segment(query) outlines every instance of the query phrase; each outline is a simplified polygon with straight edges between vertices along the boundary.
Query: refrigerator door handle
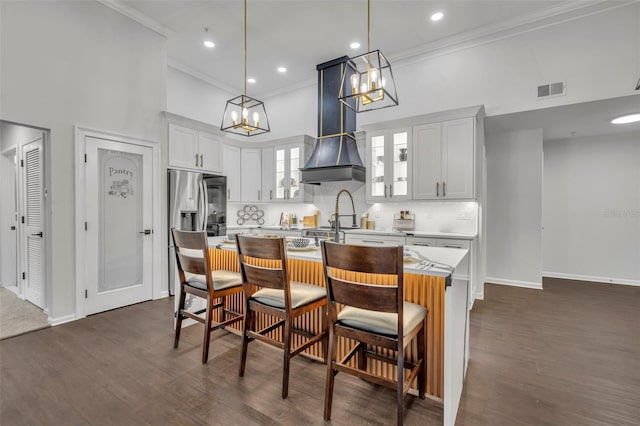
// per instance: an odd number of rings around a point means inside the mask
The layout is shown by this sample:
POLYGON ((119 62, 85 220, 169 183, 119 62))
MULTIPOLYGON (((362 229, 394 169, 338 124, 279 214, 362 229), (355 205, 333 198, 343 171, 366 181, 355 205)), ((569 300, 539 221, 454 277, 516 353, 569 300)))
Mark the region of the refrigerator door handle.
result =
POLYGON ((207 231, 208 213, 208 202, 207 183, 203 178, 201 181, 201 196, 203 204, 201 211, 203 215, 202 224, 202 231, 207 231))

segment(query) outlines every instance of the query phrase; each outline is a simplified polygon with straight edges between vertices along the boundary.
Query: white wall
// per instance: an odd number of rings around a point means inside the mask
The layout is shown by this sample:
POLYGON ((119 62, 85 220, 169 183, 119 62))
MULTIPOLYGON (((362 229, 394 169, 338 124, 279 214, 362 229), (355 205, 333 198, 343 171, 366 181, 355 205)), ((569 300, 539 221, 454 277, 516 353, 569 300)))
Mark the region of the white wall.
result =
MULTIPOLYGON (((634 87, 640 73, 640 2, 630 5, 530 31, 467 48, 446 50, 425 56, 391 62, 398 91, 399 106, 357 115, 357 127, 378 122, 470 106, 484 104, 488 116, 623 96, 634 94, 634 87), (537 99, 537 85, 559 81, 567 81, 567 95, 541 100, 537 99)), ((271 123, 272 132, 255 141, 305 134, 316 135, 317 88, 313 85, 280 96, 264 99, 271 123)), ((226 99, 220 99, 208 109, 221 112, 203 117, 201 112, 189 112, 188 116, 218 125, 226 99)), ((209 89, 192 90, 184 99, 197 106, 206 104, 199 97, 210 98, 209 89)), ((179 114, 178 109, 188 112, 174 104, 178 97, 170 95, 169 110, 179 114)), ((180 89, 176 80, 169 79, 169 92, 180 89)))
POLYGON ((632 133, 544 142, 544 198, 543 265, 544 275, 598 281, 640 285, 640 133, 632 133))
POLYGON ((486 239, 487 243, 486 264, 486 282, 540 288, 542 284, 542 258, 541 249, 543 154, 543 136, 542 129, 488 135, 486 139, 487 165, 487 191, 486 208, 487 222, 486 239))
POLYGON ((73 319, 75 310, 74 245, 74 124, 161 142, 166 153, 166 132, 161 113, 166 107, 166 41, 164 37, 140 25, 98 2, 57 1, 53 2, 0 2, 1 60, 0 100, 2 119, 51 129, 51 141, 45 148, 45 181, 50 193, 47 226, 50 231, 47 250, 51 267, 52 300, 48 300, 51 322, 73 319))

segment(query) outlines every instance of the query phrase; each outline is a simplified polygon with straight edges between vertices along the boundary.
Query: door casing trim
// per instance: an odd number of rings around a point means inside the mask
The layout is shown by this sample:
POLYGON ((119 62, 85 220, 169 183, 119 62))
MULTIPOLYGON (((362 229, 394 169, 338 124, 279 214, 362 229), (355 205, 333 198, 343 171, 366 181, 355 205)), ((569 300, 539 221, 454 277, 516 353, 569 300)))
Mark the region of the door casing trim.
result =
POLYGON ((152 262, 152 299, 168 297, 168 290, 162 285, 164 281, 161 271, 163 271, 162 252, 162 224, 161 187, 160 146, 159 142, 76 125, 74 129, 75 183, 75 313, 75 319, 86 318, 84 287, 80 284, 84 278, 85 251, 84 223, 86 216, 85 207, 86 199, 84 190, 86 181, 84 171, 85 137, 91 137, 129 144, 148 147, 152 149, 152 176, 156 183, 153 187, 153 205, 152 220, 154 232, 152 262))

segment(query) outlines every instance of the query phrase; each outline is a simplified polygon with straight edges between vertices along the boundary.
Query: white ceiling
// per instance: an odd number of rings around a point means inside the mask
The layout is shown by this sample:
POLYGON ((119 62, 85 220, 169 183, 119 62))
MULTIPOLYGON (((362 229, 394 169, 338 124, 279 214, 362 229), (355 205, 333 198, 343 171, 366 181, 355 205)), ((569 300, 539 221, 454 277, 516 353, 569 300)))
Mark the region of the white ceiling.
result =
POLYGON ((542 128, 544 141, 619 133, 640 132, 640 122, 620 125, 611 124, 611 120, 620 116, 632 113, 640 113, 640 94, 628 96, 555 107, 487 117, 485 121, 485 133, 490 134, 542 128))
MULTIPOLYGON (((248 77, 256 78, 256 83, 248 86, 248 95, 260 98, 316 82, 316 65, 345 55, 354 56, 367 52, 367 2, 363 0, 327 0, 323 1, 301 0, 249 0, 247 8, 248 31, 248 77), (352 50, 349 46, 354 40, 361 43, 360 49, 352 50), (284 75, 277 72, 277 66, 284 66, 289 70, 284 75)), ((499 1, 474 0, 434 1, 371 0, 371 50, 379 49, 391 62, 427 52, 435 48, 524 25, 574 10, 600 3, 596 1, 503 0, 499 1), (440 22, 431 22, 430 17, 435 11, 443 11, 444 17, 440 22)), ((243 0, 201 0, 197 1, 175 0, 100 0, 105 3, 157 29, 167 35, 169 64, 191 73, 231 93, 241 93, 243 82, 243 0), (212 50, 202 46, 206 28, 216 46, 212 50)))

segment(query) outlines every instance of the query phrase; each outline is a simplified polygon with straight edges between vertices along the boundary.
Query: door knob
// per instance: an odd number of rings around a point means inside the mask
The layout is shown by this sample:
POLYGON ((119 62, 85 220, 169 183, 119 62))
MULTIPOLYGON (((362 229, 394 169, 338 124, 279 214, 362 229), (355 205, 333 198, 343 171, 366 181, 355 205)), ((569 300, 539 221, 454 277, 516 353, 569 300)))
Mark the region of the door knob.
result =
POLYGON ((31 234, 33 236, 38 236, 42 238, 43 237, 43 233, 42 231, 37 233, 31 234))
POLYGON ((139 234, 149 235, 153 233, 153 230, 151 229, 145 229, 144 231, 140 231, 139 234))

